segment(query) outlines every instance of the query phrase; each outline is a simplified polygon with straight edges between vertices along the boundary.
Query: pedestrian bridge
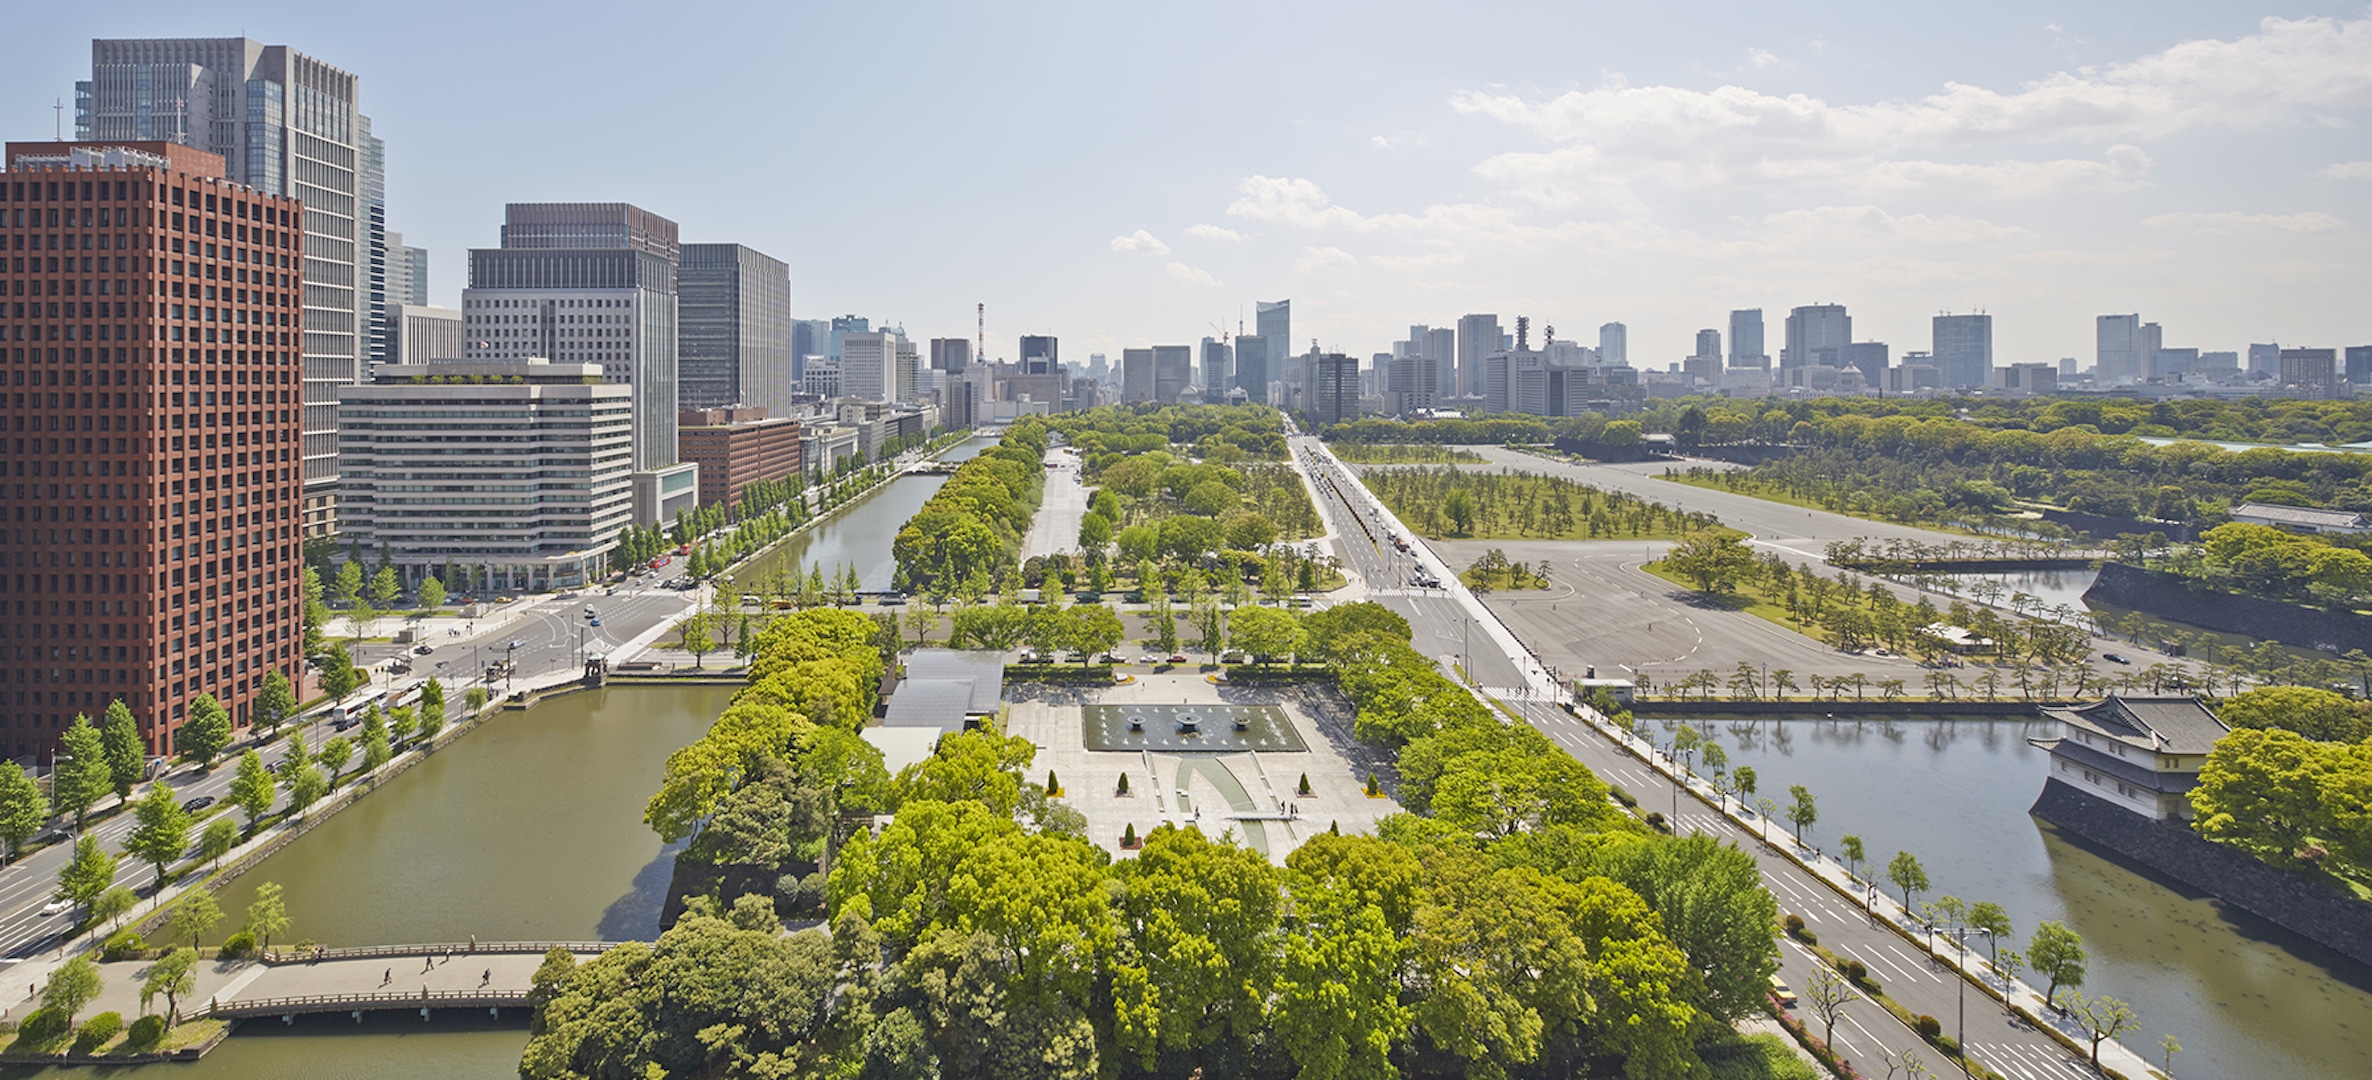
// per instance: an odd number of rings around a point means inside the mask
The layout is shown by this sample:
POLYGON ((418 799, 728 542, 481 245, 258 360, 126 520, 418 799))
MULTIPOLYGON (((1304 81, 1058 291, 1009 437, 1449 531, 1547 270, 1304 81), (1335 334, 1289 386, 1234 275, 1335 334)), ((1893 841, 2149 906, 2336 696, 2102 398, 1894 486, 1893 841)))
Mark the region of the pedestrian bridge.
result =
POLYGON ((286 953, 258 962, 250 962, 213 990, 201 985, 202 1002, 192 1001, 191 1015, 243 1019, 349 1012, 359 1020, 365 1012, 418 1011, 426 1020, 432 1010, 525 1008, 534 973, 552 948, 564 949, 584 960, 617 943, 593 942, 472 942, 371 946, 286 953))

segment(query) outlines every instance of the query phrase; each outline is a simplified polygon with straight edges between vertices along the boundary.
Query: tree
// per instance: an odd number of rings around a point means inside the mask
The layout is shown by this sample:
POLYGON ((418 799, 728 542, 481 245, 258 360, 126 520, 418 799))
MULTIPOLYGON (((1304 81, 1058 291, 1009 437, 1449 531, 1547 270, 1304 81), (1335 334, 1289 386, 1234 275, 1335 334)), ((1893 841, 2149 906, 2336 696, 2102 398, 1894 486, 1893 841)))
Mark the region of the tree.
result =
POLYGON ((247 819, 247 832, 252 835, 261 819, 269 812, 277 796, 277 788, 274 778, 257 752, 251 748, 240 757, 229 791, 232 802, 238 807, 247 819))
POLYGON ((163 995, 167 1001, 166 1025, 168 1030, 178 1022, 178 997, 196 992, 195 969, 200 956, 194 947, 174 949, 154 962, 149 969, 141 991, 141 1007, 145 1011, 155 996, 163 995))
POLYGON ((103 727, 105 755, 113 788, 119 799, 119 806, 127 801, 133 785, 146 773, 147 749, 129 707, 120 699, 114 699, 108 706, 103 727))
POLYGON ((53 974, 42 994, 42 1007, 57 1010, 70 1020, 82 1008, 97 998, 102 988, 100 971, 87 952, 75 956, 53 974))
POLYGON ((2096 1072, 2100 1069, 2099 1052, 2102 1042, 2138 1027, 2138 1018, 2130 1006, 2119 999, 2105 995, 2097 999, 2088 998, 2079 992, 2072 991, 2066 1010, 2083 1029, 2090 1042, 2091 1062, 2096 1072))
POLYGON ((1249 654, 1262 663, 1298 651, 1301 635, 1298 621, 1291 612, 1282 609, 1263 607, 1239 607, 1230 614, 1228 630, 1232 646, 1249 654))
POLYGON ((714 650, 715 644, 710 632, 708 614, 700 611, 679 623, 678 630, 680 640, 679 647, 695 656, 695 668, 702 667, 706 653, 714 650))
POLYGON ((327 786, 334 789, 337 785, 347 762, 352 758, 354 749, 350 740, 343 736, 335 736, 326 741, 315 757, 316 762, 329 771, 327 786))
POLYGON ((1833 1029, 1845 1006, 1855 1001, 1863 1000, 1863 996, 1845 979, 1834 970, 1823 965, 1818 967, 1808 982, 1803 996, 1824 1024, 1823 1042, 1833 1044, 1833 1029))
POLYGON ((283 897, 283 888, 276 882, 265 882, 258 887, 255 900, 249 906, 246 915, 245 929, 256 936, 261 946, 268 949, 271 938, 288 931, 290 922, 283 897))
POLYGON ((1857 878, 1860 865, 1868 859, 1862 838, 1857 835, 1849 834, 1840 838, 1840 857, 1847 862, 1849 874, 1857 878))
POLYGON ((1451 532, 1456 535, 1472 535, 1478 516, 1475 501, 1472 494, 1463 487, 1451 489, 1443 499, 1441 512, 1451 525, 1451 532))
POLYGON ((90 724, 87 716, 78 714, 61 737, 60 753, 53 774, 52 788, 59 808, 72 808, 76 830, 82 829, 90 805, 112 787, 112 776, 102 734, 90 724))
POLYGON ((70 859, 60 872, 60 892, 66 899, 87 907, 109 888, 115 877, 119 860, 101 847, 95 834, 86 832, 77 838, 70 859))
POLYGON ((205 888, 192 888, 177 902, 167 917, 167 929, 171 939, 176 940, 186 937, 194 949, 204 934, 211 932, 222 920, 224 915, 213 893, 205 888))
POLYGON ((2013 926, 2004 908, 1997 903, 1990 901, 1978 901, 1968 907, 1964 922, 1971 929, 1984 932, 1988 935, 1989 953, 1997 970, 1999 963, 2001 939, 2010 936, 2013 931, 2013 926))
POLYGON ((423 610, 432 612, 442 608, 447 596, 447 589, 443 582, 434 575, 423 579, 418 588, 418 600, 423 610))
POLYGON ((240 838, 240 827, 227 816, 216 816, 200 837, 199 848, 201 858, 211 865, 218 866, 221 858, 236 847, 240 838))
POLYGON ((294 715, 298 706, 289 680, 278 669, 268 671, 254 707, 254 724, 269 734, 294 715))
POLYGON ((1903 906, 1908 913, 1912 907, 1912 898, 1915 893, 1926 891, 1930 886, 1929 879, 1917 858, 1906 851, 1899 851, 1888 865, 1888 880, 1904 892, 1903 906))
POLYGON ((2044 921, 2036 927, 2025 952, 2025 960, 2031 971, 2047 977, 2046 1004, 2058 1007, 2054 1000, 2057 989, 2062 986, 2080 987, 2085 980, 2087 955, 2080 936, 2059 921, 2044 921))
POLYGON ((343 644, 332 644, 320 665, 320 680, 323 691, 339 704, 360 685, 362 676, 353 664, 349 653, 343 644))
POLYGON ((91 904, 90 913, 93 923, 113 923, 139 906, 139 898, 131 888, 115 884, 106 890, 91 904))
POLYGON ((49 804, 36 781, 19 765, 13 762, 0 762, 0 840, 5 840, 9 854, 17 853, 49 817, 49 804))
POLYGON ((200 765, 202 769, 210 769, 214 760, 229 742, 233 734, 232 718, 229 713, 211 693, 198 695, 191 704, 188 721, 179 729, 178 737, 184 758, 200 765))
POLYGON ((446 697, 445 690, 440 681, 432 677, 424 686, 417 710, 417 723, 421 738, 432 741, 444 725, 446 717, 446 697))
POLYGON ((182 809, 172 790, 164 784, 155 784, 136 808, 137 824, 126 838, 125 851, 154 866, 157 874, 157 891, 162 892, 167 866, 180 858, 189 845, 191 822, 189 813, 182 809))
POLYGON ((1818 815, 1815 798, 1806 785, 1790 785, 1791 804, 1786 811, 1788 819, 1794 827, 1797 841, 1801 846, 1803 830, 1817 821, 1818 815))
POLYGON ((382 611, 392 609, 402 594, 401 582, 392 566, 384 566, 372 577, 369 589, 370 606, 382 611))
POLYGON ((1124 627, 1119 617, 1108 604, 1082 604, 1071 609, 1073 621, 1073 644, 1090 663, 1096 657, 1118 646, 1124 634, 1124 627))
POLYGON ((307 759, 288 776, 290 812, 300 815, 329 791, 329 785, 319 768, 307 759))
POLYGON ((341 565, 329 588, 329 593, 333 602, 339 606, 350 606, 361 596, 364 584, 363 572, 359 560, 351 558, 341 565))
POLYGON ((1753 553, 1740 535, 1728 531, 1700 530, 1682 538, 1667 554, 1663 562, 1666 567, 1692 582, 1700 593, 1727 592, 1739 577, 1753 570, 1756 565, 1753 553))

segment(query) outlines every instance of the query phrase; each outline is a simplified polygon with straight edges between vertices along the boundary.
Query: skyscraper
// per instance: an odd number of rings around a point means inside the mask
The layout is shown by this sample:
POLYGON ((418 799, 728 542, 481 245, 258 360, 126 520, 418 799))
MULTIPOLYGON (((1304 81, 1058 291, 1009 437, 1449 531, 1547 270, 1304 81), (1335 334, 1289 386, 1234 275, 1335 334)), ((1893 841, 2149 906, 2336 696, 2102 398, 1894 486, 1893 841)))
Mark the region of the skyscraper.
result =
POLYGON ((309 537, 334 532, 338 387, 360 380, 373 309, 367 302, 373 274, 371 209, 375 199, 383 213, 383 177, 374 174, 384 157, 369 142, 368 122, 359 112, 359 77, 286 46, 268 45, 242 38, 175 38, 93 40, 91 79, 75 84, 77 138, 88 141, 157 140, 175 142, 223 157, 225 178, 270 195, 298 198, 305 204, 303 370, 304 529, 309 537))
POLYGON ((793 319, 791 326, 791 351, 795 374, 803 383, 806 363, 810 357, 829 358, 830 342, 830 325, 827 320, 811 319, 793 319))
POLYGON ((404 244, 401 234, 391 232, 386 234, 388 252, 387 271, 387 304, 392 305, 428 306, 429 280, 428 251, 424 248, 404 244))
POLYGON ((1203 388, 1205 402, 1217 402, 1223 400, 1232 380, 1232 349, 1226 341, 1206 337, 1201 340, 1202 364, 1199 385, 1203 388))
POLYGON ((2252 374, 2260 372, 2274 375, 2278 372, 2281 347, 2276 343, 2253 343, 2248 346, 2247 354, 2248 370, 2252 374))
POLYGON ((848 330, 840 335, 841 358, 839 363, 841 380, 841 397, 886 403, 895 400, 898 388, 897 353, 898 342, 894 333, 886 330, 848 330))
POLYGON ((1733 309, 1729 317, 1730 352, 1728 361, 1731 366, 1748 367, 1770 367, 1765 347, 1765 328, 1762 309, 1733 309))
MULTIPOLYGON (((1255 400, 1266 400, 1266 382, 1286 380, 1288 366, 1286 362, 1292 351, 1290 300, 1258 302, 1256 306, 1256 335, 1265 343, 1266 351, 1263 388, 1256 391, 1247 390, 1255 400)), ((1238 362, 1242 362, 1242 349, 1239 339, 1238 362)))
POLYGON ((1313 354, 1310 358, 1312 388, 1310 410, 1319 427, 1356 420, 1359 416, 1359 368, 1356 356, 1337 353, 1313 354))
POLYGON ((969 338, 932 338, 930 342, 930 366, 932 370, 949 373, 961 373, 969 367, 972 342, 969 338))
POLYGON ((1501 349, 1502 334, 1497 316, 1493 314, 1470 314, 1460 318, 1456 330, 1456 363, 1458 383, 1463 396, 1481 396, 1484 392, 1484 359, 1501 349))
MULTIPOLYGON (((1270 366, 1269 361, 1270 347, 1265 337, 1258 335, 1246 335, 1236 338, 1234 385, 1245 392, 1248 403, 1269 403, 1270 366)), ((1124 393, 1123 401, 1128 400, 1124 393)))
POLYGON ((1721 345, 1721 330, 1714 328, 1707 328, 1697 331, 1695 357, 1717 361, 1722 358, 1721 345))
POLYGON ((1154 400, 1164 404, 1177 403, 1184 389, 1192 382, 1193 350, 1190 346, 1178 345, 1174 346, 1156 346, 1152 349, 1154 378, 1154 400))
MULTIPOLYGON (((1627 327, 1622 322, 1608 322, 1599 327, 1600 351, 1603 364, 1614 366, 1624 366, 1628 365, 1627 352, 1627 327)), ((1519 343, 1518 348, 1524 347, 1519 343)))
POLYGON ((1994 357, 1991 316, 1987 314, 1945 315, 1933 316, 1931 351, 1943 385, 1950 388, 1984 387, 1991 384, 1994 372, 1994 357))
POLYGON ((469 286, 463 292, 467 359, 519 361, 531 357, 600 364, 606 380, 634 385, 634 468, 639 471, 659 469, 677 461, 679 247, 677 223, 626 203, 514 203, 508 205, 499 248, 470 250, 469 286))
POLYGON ((1130 348, 1123 351, 1121 370, 1121 403, 1130 404, 1155 401, 1156 387, 1154 352, 1148 348, 1130 348))
POLYGON ((169 754, 196 698, 211 693, 242 727, 269 671, 302 685, 301 581, 304 516, 301 333, 306 208, 293 198, 228 180, 221 156, 163 140, 93 140, 75 143, 13 143, 0 164, 0 237, 12 299, 0 312, 0 358, 21 386, 29 379, 78 391, 11 394, 0 407, 16 481, 0 489, 0 564, 16 569, 0 609, 1 748, 14 757, 48 750, 77 713, 98 717, 115 698, 131 709, 148 755, 169 754), (106 246, 57 256, 56 220, 107 221, 106 246), (78 296, 74 303, 16 301, 31 294, 78 296))
POLYGON ((788 264, 740 244, 683 244, 679 280, 678 380, 680 409, 746 404, 764 407, 775 418, 790 416, 799 385, 790 348, 791 287, 788 264))
POLYGON ((2096 318, 2096 356, 2093 379, 2100 385, 2137 382, 2146 370, 2147 355, 2143 347, 2140 317, 2136 314, 2102 315, 2096 318))
POLYGON ((1842 305, 1808 305, 1792 309, 1785 326, 1786 337, 1781 357, 1781 367, 1786 368, 1814 366, 1844 367, 1843 349, 1851 340, 1851 319, 1842 305))
POLYGON ((1050 335, 1024 335, 1019 340, 1021 373, 1025 375, 1049 375, 1058 374, 1060 369, 1058 339, 1050 335))

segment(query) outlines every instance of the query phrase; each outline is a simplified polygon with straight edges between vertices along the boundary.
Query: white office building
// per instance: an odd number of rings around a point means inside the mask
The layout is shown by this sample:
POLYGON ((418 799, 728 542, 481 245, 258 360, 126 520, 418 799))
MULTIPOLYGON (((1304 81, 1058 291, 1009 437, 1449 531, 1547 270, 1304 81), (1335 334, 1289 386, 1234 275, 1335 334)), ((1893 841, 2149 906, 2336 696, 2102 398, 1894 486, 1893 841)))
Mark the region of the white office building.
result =
POLYGON ((341 529, 344 537, 367 553, 385 550, 403 578, 461 576, 491 591, 581 586, 606 576, 617 535, 632 519, 632 387, 604 381, 600 364, 519 360, 383 366, 370 383, 343 388, 340 395, 341 529))

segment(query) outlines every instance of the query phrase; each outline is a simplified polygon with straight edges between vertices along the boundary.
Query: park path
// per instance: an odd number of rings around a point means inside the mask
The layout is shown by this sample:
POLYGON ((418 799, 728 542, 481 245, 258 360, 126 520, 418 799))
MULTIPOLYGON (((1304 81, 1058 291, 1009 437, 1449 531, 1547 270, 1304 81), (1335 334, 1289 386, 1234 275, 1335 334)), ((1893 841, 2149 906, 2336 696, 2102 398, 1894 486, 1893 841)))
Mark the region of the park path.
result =
MULTIPOLYGON (((183 1015, 204 1009, 210 1000, 224 1004, 296 997, 472 992, 525 993, 544 957, 540 952, 475 953, 437 946, 431 951, 264 964, 253 960, 201 961, 196 972, 196 992, 180 1000, 183 1015)), ((131 960, 100 964, 101 994, 77 1016, 81 1018, 113 1010, 130 1019, 142 1014, 140 991, 153 960, 131 960)), ((10 1006, 2 1016, 9 1022, 19 1022, 37 1004, 35 997, 16 998, 7 990, 10 1006)), ((585 946, 577 946, 580 961, 597 954, 585 946)), ((160 995, 148 1010, 161 1013, 166 1004, 160 995)))

